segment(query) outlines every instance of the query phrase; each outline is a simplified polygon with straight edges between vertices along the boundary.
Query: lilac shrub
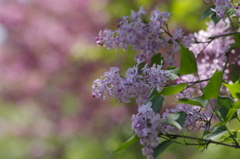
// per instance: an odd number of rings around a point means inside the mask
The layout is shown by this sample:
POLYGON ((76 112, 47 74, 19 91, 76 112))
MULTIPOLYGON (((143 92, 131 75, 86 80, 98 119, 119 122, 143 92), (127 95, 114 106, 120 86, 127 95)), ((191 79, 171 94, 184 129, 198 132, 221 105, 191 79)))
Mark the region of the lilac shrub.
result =
MULTIPOLYGON (((240 92, 234 88, 236 87, 240 88, 240 82, 239 77, 236 72, 234 78, 230 79, 229 75, 233 74, 229 68, 230 64, 236 67, 239 65, 239 56, 235 48, 240 48, 240 34, 238 26, 238 22, 233 22, 234 18, 239 16, 239 10, 238 3, 232 3, 228 0, 214 0, 215 5, 206 12, 213 20, 208 23, 206 31, 202 30, 196 33, 185 36, 182 29, 176 29, 172 35, 168 28, 167 22, 172 14, 166 11, 161 13, 158 9, 152 11, 149 22, 145 17, 146 13, 142 6, 138 12, 131 11, 131 16, 125 16, 118 20, 119 24, 118 29, 114 31, 107 29, 100 31, 99 35, 96 39, 96 43, 109 49, 122 49, 127 50, 131 48, 141 53, 135 56, 136 65, 128 69, 125 76, 120 76, 118 67, 113 67, 100 78, 94 81, 92 88, 92 96, 98 98, 105 98, 104 92, 122 102, 129 103, 131 98, 135 98, 138 105, 138 113, 132 115, 132 128, 143 146, 142 153, 149 159, 157 158, 158 148, 167 143, 176 142, 175 138, 186 138, 195 140, 205 148, 211 143, 232 147, 240 148, 239 143, 240 139, 237 138, 227 124, 230 120, 235 119, 240 122, 237 111, 240 107, 239 96, 235 94, 240 92), (162 107, 162 102, 165 95, 173 95, 178 101, 174 108, 169 109, 167 108, 159 113, 162 107), (212 141, 222 134, 228 132, 233 144, 223 144, 220 140, 212 141), (197 138, 188 136, 184 136, 183 132, 192 132, 194 131, 202 131, 204 136, 197 138), (180 58, 180 68, 175 67, 174 56, 181 51, 180 58), (228 94, 232 94, 232 97, 220 93, 221 85, 225 85, 229 90, 228 94), (213 120, 220 123, 212 125, 213 120), (159 55, 161 53, 160 59, 155 55, 159 55), (235 84, 228 84, 229 81, 235 84), (154 62, 150 64, 149 61, 154 62)), ((186 145, 198 145, 185 142, 186 145)))

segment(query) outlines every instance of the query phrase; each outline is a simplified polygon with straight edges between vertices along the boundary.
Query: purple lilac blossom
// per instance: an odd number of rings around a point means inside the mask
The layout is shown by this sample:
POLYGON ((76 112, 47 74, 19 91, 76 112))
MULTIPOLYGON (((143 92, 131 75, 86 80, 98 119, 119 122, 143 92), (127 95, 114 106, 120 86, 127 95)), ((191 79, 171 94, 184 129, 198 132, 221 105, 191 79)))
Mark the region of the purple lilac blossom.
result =
MULTIPOLYGON (((183 111, 187 114, 187 117, 184 125, 183 128, 186 131, 193 131, 194 129, 203 130, 211 130, 211 129, 208 124, 209 122, 210 116, 213 114, 208 113, 207 114, 205 109, 204 113, 200 112, 200 107, 198 106, 194 106, 180 103, 176 105, 176 112, 183 111)), ((189 88, 186 90, 184 90, 174 96, 178 99, 184 98, 188 98, 189 99, 194 97, 193 94, 194 90, 193 88, 189 88)), ((172 110, 173 112, 175 111, 173 110, 172 110)))
MULTIPOLYGON (((237 2, 234 6, 234 2, 233 4, 230 0, 213 0, 214 4, 215 4, 215 8, 211 8, 212 11, 216 13, 217 17, 221 19, 226 18, 226 11, 228 11, 230 9, 234 9, 236 10, 236 14, 239 18, 240 17, 239 8, 238 4, 237 2)), ((205 2, 209 3, 211 1, 209 0, 205 0, 205 2)))
MULTIPOLYGON (((164 134, 173 133, 177 134, 181 133, 181 131, 175 127, 167 124, 165 122, 169 113, 174 113, 184 111, 187 115, 187 117, 183 126, 183 130, 185 131, 202 130, 209 130, 210 128, 207 123, 208 123, 209 118, 205 114, 200 112, 200 107, 196 106, 193 106, 185 104, 177 104, 175 109, 166 109, 166 110, 160 117, 160 113, 155 113, 151 107, 153 103, 149 102, 148 103, 140 105, 139 105, 137 115, 133 114, 131 119, 132 123, 132 130, 133 128, 135 134, 140 138, 140 142, 144 147, 142 150, 143 155, 147 155, 147 159, 153 159, 152 155, 154 150, 158 145, 160 141, 159 135, 164 134)), ((181 92, 175 95, 176 99, 187 98, 191 98, 193 97, 192 92, 193 94, 193 90, 188 89, 181 92)))
POLYGON ((113 31, 106 29, 104 31, 100 31, 99 35, 96 39, 96 43, 104 46, 109 49, 117 48, 116 49, 122 48, 127 51, 128 45, 132 46, 133 50, 142 51, 142 54, 136 57, 136 59, 140 59, 142 61, 151 57, 158 52, 160 48, 164 48, 169 40, 169 39, 163 37, 162 35, 164 31, 161 27, 162 27, 164 23, 170 18, 170 13, 168 12, 161 13, 159 10, 154 10, 151 15, 151 22, 147 23, 140 17, 146 14, 143 10, 142 6, 136 14, 133 10, 130 16, 124 16, 118 20, 119 24, 117 30, 113 31))
POLYGON ((227 9, 232 8, 233 8, 233 4, 229 1, 231 0, 217 0, 213 3, 215 3, 215 9, 212 9, 212 11, 216 12, 216 14, 219 18, 223 18, 225 17, 225 13, 227 9))
POLYGON ((111 66, 110 71, 104 73, 106 74, 99 79, 95 80, 93 85, 92 88, 92 93, 93 97, 101 98, 105 98, 104 94, 105 90, 108 94, 108 95, 116 98, 121 102, 130 102, 130 98, 137 98, 136 100, 138 104, 141 104, 147 100, 150 94, 152 89, 156 87, 160 91, 165 84, 170 76, 169 72, 161 69, 162 66, 154 64, 152 67, 148 67, 147 63, 141 70, 139 70, 138 65, 128 69, 125 77, 123 77, 118 73, 119 69, 118 67, 112 67, 111 66))
POLYGON ((132 129, 134 129, 134 133, 140 138, 140 142, 144 147, 142 150, 143 155, 149 156, 148 157, 148 159, 151 159, 153 154, 153 150, 157 147, 160 140, 160 139, 158 136, 159 132, 158 128, 160 125, 160 116, 157 112, 156 114, 151 107, 152 103, 150 102, 147 103, 142 105, 138 108, 138 114, 134 115, 133 113, 132 118, 132 129))
MULTIPOLYGON (((215 71, 216 69, 221 70, 222 70, 225 64, 226 60, 225 51, 235 42, 232 36, 225 36, 216 38, 211 41, 209 38, 210 37, 216 36, 229 33, 233 32, 229 30, 228 29, 230 25, 230 22, 227 20, 223 21, 221 20, 215 25, 213 21, 207 23, 207 27, 208 26, 206 31, 200 30, 199 32, 194 34, 196 41, 202 43, 196 43, 191 45, 189 49, 194 53, 196 58, 197 58, 198 72, 201 81, 202 80, 207 79, 211 77, 215 71)), ((186 82, 195 81, 199 80, 198 79, 197 77, 191 74, 187 75, 181 76, 182 80, 186 82)), ((240 64, 238 61, 239 61, 239 56, 236 52, 232 51, 231 50, 230 57, 231 57, 229 61, 229 62, 236 63, 240 64)), ((228 75, 229 71, 228 66, 224 73, 223 79, 228 79, 228 75)), ((204 81, 203 83, 202 87, 203 85, 204 87, 204 81)))
MULTIPOLYGON (((202 113, 198 110, 200 110, 200 107, 198 106, 194 106, 186 104, 178 103, 174 109, 168 109, 167 107, 166 111, 162 114, 162 119, 166 119, 169 113, 174 113, 183 111, 184 112, 187 114, 187 117, 183 126, 182 126, 184 131, 203 130, 207 130, 203 128, 203 124, 205 126, 209 118, 205 113, 202 113)), ((174 95, 177 99, 186 98, 193 98, 193 95, 194 89, 186 89, 188 90, 183 90, 183 91, 174 95)), ((161 133, 165 134, 170 133, 181 133, 177 128, 166 124, 167 123, 162 123, 162 126, 163 128, 161 133)), ((206 126, 205 128, 207 128, 206 126)))
POLYGON ((136 56, 134 60, 143 62, 149 59, 156 54, 159 53, 160 49, 167 47, 169 42, 173 43, 171 51, 164 51, 163 55, 165 59, 165 63, 169 66, 174 64, 174 59, 173 61, 174 55, 180 50, 178 39, 184 39, 182 30, 176 30, 172 37, 169 35, 167 33, 163 28, 164 25, 170 18, 171 13, 167 12, 161 12, 157 9, 153 10, 150 18, 150 22, 146 21, 143 16, 146 14, 142 6, 136 14, 133 10, 130 16, 124 16, 117 21, 119 22, 118 29, 114 31, 107 29, 100 31, 99 36, 95 39, 97 44, 105 47, 109 49, 113 49, 114 48, 118 49, 122 48, 127 51, 129 45, 132 46, 132 49, 141 52, 141 54, 136 56))

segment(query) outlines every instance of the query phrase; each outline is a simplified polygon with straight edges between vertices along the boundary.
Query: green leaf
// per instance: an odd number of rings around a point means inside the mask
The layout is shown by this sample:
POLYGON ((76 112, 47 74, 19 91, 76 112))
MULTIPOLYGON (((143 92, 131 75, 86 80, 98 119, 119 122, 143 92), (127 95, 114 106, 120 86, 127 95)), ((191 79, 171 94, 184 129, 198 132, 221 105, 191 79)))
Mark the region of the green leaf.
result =
POLYGON ((206 145, 198 145, 196 148, 196 150, 203 149, 202 151, 205 149, 206 145))
POLYGON ((228 119, 227 115, 228 115, 230 109, 233 108, 233 102, 232 98, 231 98, 227 96, 218 96, 217 101, 217 103, 220 107, 219 111, 218 109, 219 114, 222 119, 223 121, 224 119, 224 123, 229 122, 227 121, 228 119))
POLYGON ((207 135, 206 139, 210 139, 213 140, 217 139, 217 138, 222 136, 223 134, 227 132, 227 130, 226 126, 222 125, 221 126, 215 127, 213 131, 208 135, 207 135))
POLYGON ((232 44, 227 50, 231 50, 235 48, 236 47, 237 47, 236 43, 232 44))
POLYGON ((232 138, 228 136, 222 135, 224 136, 221 136, 218 140, 218 142, 228 142, 232 141, 233 142, 232 138))
POLYGON ((139 138, 136 134, 134 135, 120 146, 120 147, 108 155, 105 159, 108 159, 109 158, 114 154, 122 150, 131 145, 140 139, 139 138))
POLYGON ((233 75, 232 78, 232 82, 235 83, 239 78, 238 72, 235 64, 231 64, 229 65, 233 68, 232 75, 233 75))
POLYGON ((220 122, 216 124, 212 127, 216 127, 224 125, 222 124, 224 123, 220 122))
POLYGON ((152 92, 148 101, 151 101, 152 102, 152 106, 151 106, 154 112, 158 113, 161 109, 162 108, 162 104, 164 99, 165 98, 161 96, 158 92, 156 88, 152 91, 152 92))
POLYGON ((212 20, 215 24, 216 25, 221 19, 217 17, 216 13, 214 13, 211 17, 212 20))
POLYGON ((237 110, 239 110, 235 108, 231 108, 228 112, 226 119, 227 117, 227 121, 225 122, 227 122, 237 117, 237 110))
POLYGON ((178 72, 183 75, 194 73, 197 73, 197 64, 196 59, 194 55, 189 49, 185 47, 180 43, 181 50, 180 61, 180 68, 178 72))
POLYGON ((172 67, 169 67, 165 70, 168 70, 170 74, 170 79, 173 80, 178 79, 180 75, 179 72, 178 74, 179 69, 180 68, 176 67, 170 66, 172 67))
POLYGON ((215 72, 208 83, 203 92, 202 98, 205 99, 217 98, 220 92, 220 89, 222 80, 223 72, 216 70, 215 72))
POLYGON ((201 98, 203 97, 200 96, 198 97, 196 97, 191 99, 183 98, 181 99, 177 102, 175 103, 181 103, 193 105, 197 105, 202 107, 206 107, 206 106, 208 103, 208 101, 201 98))
MULTIPOLYGON (((219 109, 218 110, 218 114, 220 118, 224 121, 228 120, 227 119, 227 114, 229 110, 230 109, 225 108, 221 108, 219 109)), ((225 121, 225 123, 226 123, 226 122, 225 121)))
POLYGON ((215 5, 213 5, 211 6, 205 10, 201 18, 198 22, 199 22, 206 18, 207 17, 212 16, 215 12, 212 11, 211 8, 215 8, 215 5))
POLYGON ((222 108, 227 108, 228 110, 232 108, 233 106, 233 102, 232 98, 231 98, 227 96, 218 96, 217 100, 217 104, 222 108))
POLYGON ((164 141, 157 146, 153 153, 153 155, 154 159, 158 159, 156 158, 169 146, 174 142, 172 141, 167 140, 165 141, 164 141))
POLYGON ((139 64, 138 65, 138 70, 141 70, 146 64, 147 63, 143 62, 139 64))
POLYGON ((228 89, 234 98, 239 99, 240 99, 240 80, 237 81, 233 84, 229 84, 223 83, 228 89))
POLYGON ((181 111, 180 112, 168 114, 166 121, 166 123, 175 127, 179 129, 180 130, 182 129, 182 125, 183 125, 186 119, 187 115, 185 112, 181 111))
POLYGON ((237 47, 240 48, 240 33, 235 34, 233 35, 235 39, 237 47))
POLYGON ((152 57, 150 66, 153 66, 153 64, 164 65, 163 63, 164 61, 164 57, 162 57, 162 54, 158 53, 160 54, 157 54, 152 57))
POLYGON ((206 145, 205 145, 204 141, 200 140, 198 138, 196 139, 199 145, 199 146, 196 147, 196 151, 197 150, 201 148, 205 149, 206 145))
POLYGON ((203 133, 203 136, 205 136, 211 133, 211 131, 207 130, 206 129, 203 133))
POLYGON ((233 105, 234 108, 240 109, 240 100, 236 101, 233 105))
POLYGON ((173 95, 177 93, 178 93, 183 90, 186 85, 187 84, 178 84, 180 85, 169 86, 162 89, 160 93, 159 91, 159 94, 164 95, 173 95))

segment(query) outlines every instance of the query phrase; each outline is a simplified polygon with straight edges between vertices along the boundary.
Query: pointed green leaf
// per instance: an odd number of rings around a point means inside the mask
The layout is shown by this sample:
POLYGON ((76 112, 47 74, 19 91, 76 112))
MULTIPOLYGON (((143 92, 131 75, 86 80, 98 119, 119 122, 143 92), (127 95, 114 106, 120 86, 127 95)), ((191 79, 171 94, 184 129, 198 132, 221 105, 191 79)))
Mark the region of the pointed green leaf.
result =
POLYGON ((148 101, 151 101, 152 102, 152 106, 151 106, 154 112, 158 113, 161 109, 162 108, 162 104, 164 99, 165 98, 161 96, 158 92, 156 88, 152 91, 152 92, 148 101))
POLYGON ((233 105, 234 108, 240 109, 240 100, 236 101, 233 105))
MULTIPOLYGON (((227 120, 227 114, 229 110, 226 108, 221 108, 219 109, 218 110, 218 114, 222 121, 225 121, 227 120)), ((227 122, 225 122, 225 123, 226 123, 227 122)))
POLYGON ((181 103, 193 105, 197 105, 202 107, 206 107, 206 106, 208 103, 208 101, 201 98, 203 97, 200 96, 198 97, 196 97, 191 99, 183 98, 181 99, 177 102, 175 103, 181 103))
POLYGON ((211 6, 205 10, 201 18, 198 22, 199 22, 206 18, 207 17, 212 16, 215 12, 212 11, 211 8, 215 8, 215 5, 213 5, 211 6))
POLYGON ((195 150, 204 149, 202 151, 205 149, 206 145, 200 145, 198 146, 197 146, 195 150))
POLYGON ((185 47, 180 43, 181 50, 180 61, 180 68, 178 72, 182 75, 190 74, 195 73, 197 73, 197 64, 196 59, 194 55, 189 49, 185 47))
POLYGON ((163 55, 159 53, 160 54, 157 54, 152 57, 150 66, 153 66, 153 64, 162 65, 163 65, 164 59, 165 58, 161 56, 163 55))
POLYGON ((233 75, 232 78, 232 82, 235 83, 239 78, 238 72, 237 68, 235 64, 231 64, 229 65, 233 68, 232 75, 233 75))
POLYGON ((141 70, 146 64, 147 63, 143 62, 139 64, 138 65, 138 70, 141 70))
POLYGON ((180 92, 181 91, 185 88, 186 84, 177 84, 179 85, 170 86, 166 87, 161 90, 162 91, 158 93, 160 94, 165 95, 173 95, 180 92))
POLYGON ((220 122, 216 124, 215 123, 214 128, 220 126, 224 125, 221 123, 223 122, 220 122))
POLYGON ((228 50, 231 50, 237 47, 236 43, 235 43, 231 45, 228 50))
POLYGON ((222 126, 215 127, 213 131, 208 135, 207 135, 206 139, 209 139, 214 140, 219 137, 221 137, 225 132, 226 134, 227 130, 226 126, 222 125, 222 126))
POLYGON ((207 130, 206 129, 203 133, 203 137, 211 133, 211 131, 207 130))
POLYGON ((239 99, 240 99, 240 80, 237 81, 233 84, 227 84, 223 83, 228 89, 234 98, 239 99))
POLYGON ((106 159, 110 158, 112 155, 122 150, 131 145, 140 139, 139 138, 136 134, 134 135, 120 146, 117 150, 114 151, 105 158, 106 159))
POLYGON ((180 112, 168 114, 166 121, 166 123, 175 127, 179 129, 180 130, 182 129, 182 125, 183 125, 186 119, 187 115, 185 112, 182 111, 180 112))
POLYGON ((165 70, 168 70, 170 75, 170 79, 172 80, 176 80, 175 79, 179 78, 180 74, 178 73, 179 69, 178 67, 169 67, 165 70))
POLYGON ((232 108, 233 106, 233 101, 230 97, 226 96, 218 96, 217 100, 217 104, 222 108, 227 108, 228 110, 232 108))
POLYGON ((235 39, 237 47, 240 48, 240 33, 235 34, 233 35, 235 39))
POLYGON ((231 108, 228 112, 226 119, 227 117, 227 121, 225 122, 227 122, 237 117, 237 110, 239 110, 235 108, 231 108))
POLYGON ((165 141, 164 141, 157 146, 153 153, 153 155, 154 159, 158 159, 156 158, 169 146, 174 142, 172 141, 167 140, 165 141))
POLYGON ((220 90, 222 79, 223 73, 220 71, 216 70, 215 72, 208 83, 203 92, 202 98, 205 99, 217 98, 220 92, 220 90))
POLYGON ((212 20, 215 24, 216 25, 221 19, 217 17, 216 13, 214 13, 211 17, 212 20))
POLYGON ((227 96, 218 96, 217 101, 217 103, 220 107, 220 109, 218 110, 220 114, 219 114, 222 119, 223 121, 224 119, 224 123, 226 123, 231 120, 237 117, 237 115, 235 109, 237 109, 232 107, 234 107, 234 103, 232 99, 233 98, 231 98, 227 96))

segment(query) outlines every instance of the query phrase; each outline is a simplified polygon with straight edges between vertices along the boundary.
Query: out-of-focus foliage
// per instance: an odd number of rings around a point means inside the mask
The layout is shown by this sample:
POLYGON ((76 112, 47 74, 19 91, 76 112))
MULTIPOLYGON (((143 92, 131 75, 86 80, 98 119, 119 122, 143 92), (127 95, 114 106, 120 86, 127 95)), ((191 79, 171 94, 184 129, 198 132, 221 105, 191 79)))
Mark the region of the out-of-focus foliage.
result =
MULTIPOLYGON (((200 16, 196 18, 197 13, 201 14, 203 2, 183 1, 159 1, 136 0, 130 1, 108 0, 0 0, 0 23, 1 29, 0 42, 0 158, 7 159, 24 159, 28 158, 37 159, 59 159, 104 158, 115 149, 131 135, 130 124, 131 113, 137 111, 133 103, 120 107, 116 107, 117 103, 112 100, 104 101, 92 98, 90 91, 93 80, 106 71, 107 66, 121 66, 123 70, 133 65, 134 52, 125 52, 121 50, 111 52, 103 48, 96 47, 94 39, 98 32, 106 27, 116 28, 114 21, 125 14, 129 15, 132 9, 136 10, 143 5, 148 11, 156 6, 162 9, 169 9, 173 14, 172 21, 173 27, 180 24, 186 29, 193 28, 196 24, 196 30, 204 26, 203 22, 195 24, 200 16), (190 19, 185 18, 190 14, 192 15, 190 19)), ((137 158, 146 158, 139 153, 141 148, 139 144, 134 144, 122 153, 113 157, 117 159, 123 158, 128 159, 137 158)), ((194 158, 199 155, 191 154, 178 147, 170 147, 164 154, 166 158, 194 158)), ((224 152, 230 150, 220 150, 224 152)))
MULTIPOLYGON (((57 0, 47 0, 39 1, 35 0, 27 1, 6 0, 0 2, 1 7, 0 14, 0 22, 6 36, 3 40, 0 47, 0 93, 1 101, 0 108, 2 109, 0 119, 1 138, 0 139, 0 158, 77 158, 86 155, 91 158, 94 158, 95 154, 88 151, 94 148, 98 155, 103 157, 108 154, 106 146, 99 147, 100 141, 95 138, 103 138, 102 142, 106 140, 106 136, 110 134, 117 124, 121 124, 129 113, 127 107, 107 107, 107 102, 99 100, 92 100, 90 91, 94 73, 105 71, 102 67, 113 61, 113 53, 103 55, 103 51, 97 50, 94 39, 98 32, 109 19, 105 10, 109 1, 57 0), (88 148, 82 149, 83 146, 88 148)), ((121 62, 121 54, 118 61, 121 62)))

